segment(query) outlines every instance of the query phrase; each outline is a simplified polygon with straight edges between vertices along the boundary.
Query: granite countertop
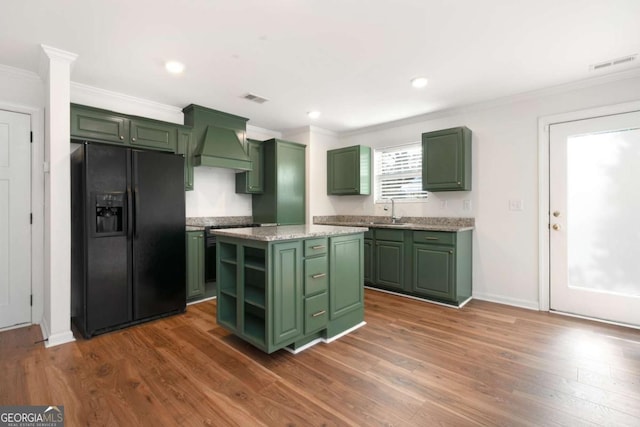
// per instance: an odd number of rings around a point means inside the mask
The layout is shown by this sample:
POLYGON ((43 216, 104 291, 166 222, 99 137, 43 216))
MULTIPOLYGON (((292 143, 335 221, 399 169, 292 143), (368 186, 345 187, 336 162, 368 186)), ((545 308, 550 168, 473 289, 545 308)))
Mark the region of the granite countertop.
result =
POLYGON ((264 241, 271 241, 288 240, 353 234, 366 232, 368 228, 364 227, 317 225, 304 225, 271 226, 244 228, 220 229, 211 231, 211 233, 217 235, 251 240, 264 241))
POLYGON ((315 224, 319 224, 341 226, 349 226, 375 228, 401 229, 423 231, 434 231, 457 232, 472 230, 476 227, 474 218, 425 217, 404 217, 400 219, 398 223, 391 223, 391 219, 387 216, 329 216, 325 217, 317 216, 313 218, 315 224))
POLYGON ((204 231, 205 227, 206 226, 200 226, 186 225, 186 231, 204 231))

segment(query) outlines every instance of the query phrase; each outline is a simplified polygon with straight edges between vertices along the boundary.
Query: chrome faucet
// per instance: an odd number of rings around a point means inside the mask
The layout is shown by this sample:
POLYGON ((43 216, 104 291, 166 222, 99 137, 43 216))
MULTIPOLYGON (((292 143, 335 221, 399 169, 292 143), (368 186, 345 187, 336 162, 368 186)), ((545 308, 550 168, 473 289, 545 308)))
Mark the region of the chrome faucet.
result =
MULTIPOLYGON (((392 206, 391 211, 391 223, 394 224, 400 219, 400 218, 396 216, 395 209, 395 199, 391 198, 390 198, 392 206)), ((386 212, 388 209, 388 207, 386 205, 384 209, 386 212)))

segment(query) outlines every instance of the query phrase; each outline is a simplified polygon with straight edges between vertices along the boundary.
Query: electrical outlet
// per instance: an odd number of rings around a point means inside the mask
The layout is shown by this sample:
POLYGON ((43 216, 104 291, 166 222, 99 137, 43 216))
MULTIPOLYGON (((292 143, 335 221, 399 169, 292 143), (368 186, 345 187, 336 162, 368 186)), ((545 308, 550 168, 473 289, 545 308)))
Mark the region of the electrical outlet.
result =
POLYGON ((442 209, 446 209, 448 204, 447 200, 441 200, 440 203, 440 208, 442 209))
POLYGON ((470 211, 472 207, 472 205, 471 200, 467 199, 466 199, 464 200, 463 201, 463 210, 466 211, 470 211))
POLYGON ((523 211, 524 209, 523 204, 523 200, 519 199, 511 199, 513 200, 509 200, 509 210, 512 211, 523 211))

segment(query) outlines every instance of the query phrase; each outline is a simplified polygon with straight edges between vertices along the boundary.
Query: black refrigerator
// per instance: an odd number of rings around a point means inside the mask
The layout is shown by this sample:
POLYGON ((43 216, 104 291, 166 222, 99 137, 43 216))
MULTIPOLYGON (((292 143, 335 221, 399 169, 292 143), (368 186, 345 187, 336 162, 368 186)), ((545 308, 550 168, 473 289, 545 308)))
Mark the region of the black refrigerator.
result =
POLYGON ((84 142, 71 155, 71 197, 72 321, 86 338, 115 329, 159 317, 184 311, 186 306, 184 158, 170 153, 137 150, 94 143, 84 142))

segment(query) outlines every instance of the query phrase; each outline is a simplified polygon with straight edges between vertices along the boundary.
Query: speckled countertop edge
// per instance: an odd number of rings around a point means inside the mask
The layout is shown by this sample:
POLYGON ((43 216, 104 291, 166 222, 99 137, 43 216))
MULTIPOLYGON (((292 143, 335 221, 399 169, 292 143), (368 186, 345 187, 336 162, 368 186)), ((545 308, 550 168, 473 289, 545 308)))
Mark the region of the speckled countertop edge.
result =
POLYGON ((404 217, 400 219, 400 223, 392 224, 391 219, 387 216, 353 216, 339 215, 337 216, 313 216, 314 224, 319 224, 343 226, 355 226, 375 228, 403 229, 421 231, 433 231, 460 232, 475 229, 475 218, 429 217, 404 217))
POLYGON ((186 231, 197 231, 204 230, 204 227, 218 225, 246 225, 254 223, 252 216, 221 216, 219 217, 187 217, 185 222, 186 226, 186 231))
POLYGON ((240 228, 213 230, 210 232, 216 235, 244 239, 262 241, 272 241, 289 240, 319 237, 325 237, 352 234, 367 232, 368 228, 364 227, 320 225, 310 225, 305 225, 271 226, 248 228, 240 228))

